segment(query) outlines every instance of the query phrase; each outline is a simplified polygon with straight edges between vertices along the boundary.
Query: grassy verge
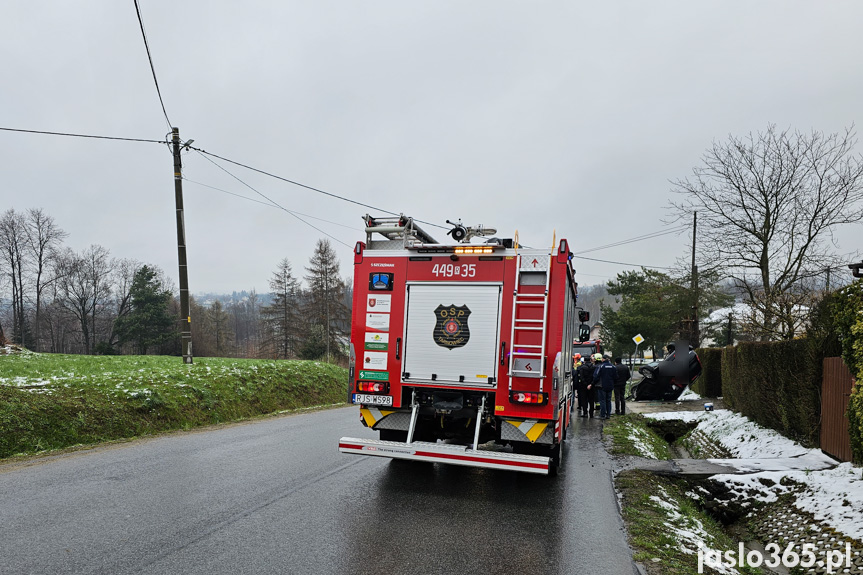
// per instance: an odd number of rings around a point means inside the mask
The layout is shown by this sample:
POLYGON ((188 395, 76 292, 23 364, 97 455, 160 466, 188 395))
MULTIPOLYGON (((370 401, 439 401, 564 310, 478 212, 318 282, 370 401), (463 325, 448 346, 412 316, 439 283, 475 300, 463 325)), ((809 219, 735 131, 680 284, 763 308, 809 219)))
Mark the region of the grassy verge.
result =
POLYGON ((284 410, 337 403, 345 400, 347 374, 345 369, 321 362, 197 358, 193 365, 185 365, 180 358, 152 356, 82 356, 22 353, 0 356, 0 458, 68 447, 244 419, 284 410))
POLYGON ((603 432, 611 437, 611 454, 616 455, 630 455, 660 459, 671 459, 671 452, 668 443, 649 428, 644 417, 636 414, 629 414, 613 417, 604 423, 603 432))
MULTIPOLYGON (((642 564, 650 575, 690 575, 698 572, 698 542, 702 543, 705 548, 721 550, 737 550, 737 544, 723 530, 720 524, 707 515, 687 496, 685 483, 677 481, 642 470, 630 470, 616 474, 615 485, 621 496, 622 515, 626 524, 634 559, 642 564)), ((762 574, 760 569, 744 567, 737 570, 742 574, 762 574)), ((717 573, 713 569, 704 566, 703 573, 717 573)))

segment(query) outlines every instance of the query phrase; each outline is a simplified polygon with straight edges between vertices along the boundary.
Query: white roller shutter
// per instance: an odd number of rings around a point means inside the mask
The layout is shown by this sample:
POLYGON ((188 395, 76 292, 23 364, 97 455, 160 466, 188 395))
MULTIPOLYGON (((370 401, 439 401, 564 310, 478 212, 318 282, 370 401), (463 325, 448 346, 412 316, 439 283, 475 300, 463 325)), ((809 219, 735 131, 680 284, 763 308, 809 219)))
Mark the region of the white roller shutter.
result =
POLYGON ((403 371, 407 374, 404 381, 420 381, 440 383, 489 383, 489 378, 497 378, 501 286, 497 284, 408 284, 403 371))

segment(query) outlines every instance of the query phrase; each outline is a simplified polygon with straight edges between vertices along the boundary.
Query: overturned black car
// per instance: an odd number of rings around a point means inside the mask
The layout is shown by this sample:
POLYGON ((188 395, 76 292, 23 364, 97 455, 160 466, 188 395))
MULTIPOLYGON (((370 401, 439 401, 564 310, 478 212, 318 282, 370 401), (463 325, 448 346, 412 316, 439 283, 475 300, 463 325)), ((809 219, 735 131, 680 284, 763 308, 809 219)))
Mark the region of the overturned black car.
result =
POLYGON ((681 365, 681 362, 676 362, 676 350, 672 351, 663 361, 651 363, 640 368, 639 373, 644 377, 641 381, 632 385, 629 399, 642 400, 674 401, 678 399, 685 389, 699 377, 702 371, 701 361, 690 345, 688 355, 688 365, 681 365))

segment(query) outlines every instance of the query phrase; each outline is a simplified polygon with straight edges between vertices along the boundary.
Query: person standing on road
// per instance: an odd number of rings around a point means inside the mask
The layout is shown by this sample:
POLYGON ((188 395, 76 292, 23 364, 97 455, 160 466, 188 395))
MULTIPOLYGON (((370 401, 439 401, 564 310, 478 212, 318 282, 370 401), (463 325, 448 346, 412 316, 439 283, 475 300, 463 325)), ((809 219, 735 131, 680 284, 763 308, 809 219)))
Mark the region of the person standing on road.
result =
POLYGON ((577 388, 579 409, 581 417, 593 417, 594 413, 596 397, 595 391, 593 387, 593 375, 594 367, 592 359, 589 355, 582 358, 583 361, 577 372, 578 378, 577 388))
POLYGON ((573 356, 573 360, 571 370, 572 399, 570 407, 570 412, 574 409, 578 401, 578 370, 581 365, 580 353, 573 356))
POLYGON ((626 390, 626 384, 631 376, 630 368, 622 363, 622 358, 615 358, 615 367, 617 371, 617 377, 614 389, 614 396, 615 414, 620 415, 626 412, 625 398, 626 390))
POLYGON ((594 357, 598 364, 593 373, 593 386, 597 388, 597 392, 600 402, 600 418, 605 419, 610 418, 612 393, 617 379, 617 371, 611 362, 608 356, 604 357, 600 354, 595 354, 594 357))

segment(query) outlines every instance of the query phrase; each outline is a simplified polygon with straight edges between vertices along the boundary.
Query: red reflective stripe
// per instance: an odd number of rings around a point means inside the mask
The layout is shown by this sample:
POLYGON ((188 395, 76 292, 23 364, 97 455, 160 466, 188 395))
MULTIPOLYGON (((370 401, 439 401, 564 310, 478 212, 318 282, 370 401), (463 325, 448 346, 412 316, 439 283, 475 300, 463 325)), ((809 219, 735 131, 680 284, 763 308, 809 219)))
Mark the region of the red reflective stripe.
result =
POLYGON ((448 459, 486 463, 508 465, 519 467, 526 467, 540 469, 547 469, 549 464, 534 463, 513 461, 513 462, 502 460, 490 459, 479 457, 465 456, 461 455, 416 451, 415 455, 427 457, 435 457, 444 459, 448 459))
MULTIPOLYGON (((548 469, 548 464, 524 462, 500 460, 478 457, 460 455, 419 451, 415 451, 412 455, 417 456, 426 457, 483 463, 540 469, 548 469)), ((353 444, 340 443, 339 448, 355 449, 362 450, 364 446, 353 444)))

